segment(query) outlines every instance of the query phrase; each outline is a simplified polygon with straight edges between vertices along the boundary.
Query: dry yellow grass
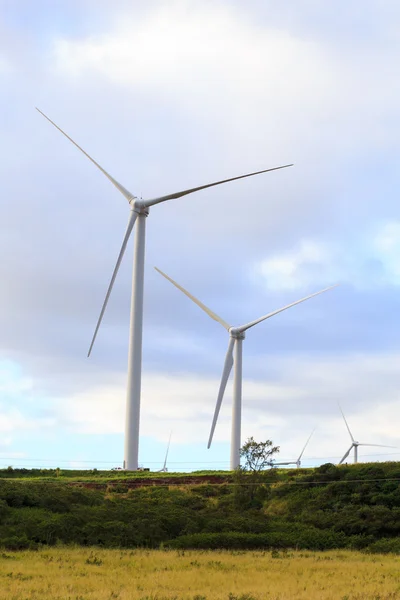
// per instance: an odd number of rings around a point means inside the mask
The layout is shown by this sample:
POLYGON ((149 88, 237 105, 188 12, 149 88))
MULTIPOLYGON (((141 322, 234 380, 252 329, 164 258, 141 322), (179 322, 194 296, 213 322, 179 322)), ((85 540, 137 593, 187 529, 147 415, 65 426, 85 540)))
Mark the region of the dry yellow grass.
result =
POLYGON ((272 553, 268 552, 189 552, 181 553, 174 551, 114 550, 54 548, 36 552, 0 553, 0 598, 10 600, 170 600, 174 599, 203 600, 303 600, 387 600, 400 599, 400 556, 368 555, 349 551, 272 553))

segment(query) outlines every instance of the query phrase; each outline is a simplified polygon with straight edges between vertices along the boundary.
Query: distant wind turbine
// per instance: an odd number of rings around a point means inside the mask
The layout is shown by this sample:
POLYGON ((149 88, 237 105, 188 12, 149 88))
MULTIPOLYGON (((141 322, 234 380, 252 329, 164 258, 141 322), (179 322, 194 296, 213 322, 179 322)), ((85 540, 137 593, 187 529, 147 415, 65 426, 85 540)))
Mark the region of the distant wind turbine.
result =
POLYGON ((311 433, 306 442, 299 456, 296 460, 285 462, 275 462, 274 461, 273 466, 283 466, 295 464, 299 469, 301 465, 301 459, 304 452, 315 430, 315 428, 311 433))
POLYGON ((240 463, 241 419, 242 393, 242 342, 245 338, 245 332, 252 327, 265 320, 283 311, 335 287, 336 285, 326 288, 294 302, 246 324, 236 327, 230 325, 162 271, 155 266, 156 270, 187 296, 213 319, 221 324, 228 332, 230 337, 227 351, 214 415, 208 443, 208 448, 210 448, 223 397, 229 376, 233 365, 235 366, 234 373, 233 407, 232 414, 231 446, 230 465, 231 470, 238 468, 240 463))
POLYGON ((356 441, 353 436, 350 430, 349 426, 342 410, 341 406, 339 405, 340 410, 344 420, 352 442, 350 447, 339 463, 341 465, 348 456, 354 447, 354 459, 353 461, 356 465, 358 461, 358 446, 368 446, 388 448, 394 448, 396 447, 386 445, 366 443, 356 441))
POLYGON ((145 238, 146 220, 150 207, 169 200, 176 199, 189 194, 225 183, 292 166, 288 164, 226 179, 147 200, 139 199, 118 182, 70 137, 48 117, 41 110, 37 109, 40 113, 84 154, 109 180, 127 200, 130 206, 130 213, 127 228, 100 314, 90 346, 88 356, 90 355, 126 248, 129 239, 136 221, 136 233, 134 247, 132 285, 128 370, 127 399, 126 412, 124 460, 124 469, 129 470, 138 470, 140 408, 142 357, 143 294, 144 282, 145 238))
POLYGON ((172 431, 171 430, 169 437, 165 458, 164 462, 163 467, 159 472, 168 472, 167 463, 168 456, 171 439, 172 433, 172 431))

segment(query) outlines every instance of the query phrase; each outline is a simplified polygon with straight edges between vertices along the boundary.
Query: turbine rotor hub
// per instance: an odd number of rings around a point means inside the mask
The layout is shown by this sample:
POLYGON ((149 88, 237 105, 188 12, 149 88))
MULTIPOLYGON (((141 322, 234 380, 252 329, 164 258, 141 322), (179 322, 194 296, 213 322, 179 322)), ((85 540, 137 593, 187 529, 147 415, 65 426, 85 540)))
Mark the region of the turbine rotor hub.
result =
POLYGON ((234 339, 243 340, 245 339, 245 333, 240 331, 238 328, 232 327, 229 330, 230 337, 234 339))
POLYGON ((143 215, 147 217, 149 213, 149 208, 146 206, 145 201, 142 200, 137 198, 134 198, 130 204, 131 204, 132 210, 136 212, 139 215, 143 215))

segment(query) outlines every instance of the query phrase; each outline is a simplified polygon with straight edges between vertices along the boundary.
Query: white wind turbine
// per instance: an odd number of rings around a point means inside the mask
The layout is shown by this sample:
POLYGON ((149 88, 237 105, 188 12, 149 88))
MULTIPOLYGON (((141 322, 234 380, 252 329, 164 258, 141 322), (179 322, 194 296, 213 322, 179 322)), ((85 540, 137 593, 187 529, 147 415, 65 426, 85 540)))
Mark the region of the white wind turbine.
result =
POLYGON ((283 466, 295 464, 297 468, 300 468, 301 464, 301 459, 304 452, 315 430, 315 428, 311 433, 306 442, 299 456, 296 460, 284 462, 274 462, 273 465, 274 467, 280 465, 278 466, 283 466))
POLYGON ((230 325, 162 271, 155 266, 156 270, 187 296, 203 310, 213 319, 221 324, 228 332, 230 337, 227 351, 213 419, 208 444, 208 448, 210 448, 223 397, 229 376, 233 365, 234 365, 233 401, 232 416, 231 444, 230 467, 232 471, 240 466, 241 418, 242 394, 242 342, 245 338, 245 332, 252 327, 265 320, 285 310, 333 288, 337 285, 326 288, 294 302, 259 318, 244 325, 234 327, 230 325))
POLYGON ((350 447, 345 454, 339 463, 341 465, 348 456, 354 447, 354 459, 353 461, 356 465, 358 461, 358 446, 368 446, 388 448, 394 448, 396 447, 386 445, 366 443, 356 441, 353 436, 351 432, 348 424, 341 407, 339 403, 339 408, 344 420, 352 442, 350 447))
POLYGON ((88 354, 89 357, 96 338, 118 271, 129 239, 136 221, 136 231, 134 247, 131 304, 130 329, 128 364, 128 376, 125 431, 124 468, 128 470, 137 470, 138 466, 139 434, 141 382, 142 343, 143 301, 144 275, 145 241, 146 220, 151 206, 170 200, 179 198, 188 194, 225 183, 288 167, 293 165, 285 165, 230 178, 147 200, 137 198, 107 172, 59 127, 41 111, 36 109, 68 139, 101 171, 126 199, 130 206, 130 213, 127 228, 95 330, 88 354))

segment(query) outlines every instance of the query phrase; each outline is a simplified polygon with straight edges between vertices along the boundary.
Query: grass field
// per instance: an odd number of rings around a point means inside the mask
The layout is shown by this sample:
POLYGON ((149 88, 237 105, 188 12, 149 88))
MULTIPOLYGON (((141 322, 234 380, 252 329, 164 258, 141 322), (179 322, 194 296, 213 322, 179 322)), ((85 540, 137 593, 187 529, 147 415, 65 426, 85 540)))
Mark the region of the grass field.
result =
POLYGON ((118 600, 138 599, 155 600, 187 599, 192 600, 299 600, 303 599, 336 600, 392 600, 400 598, 400 556, 388 555, 370 555, 345 551, 333 551, 321 553, 303 552, 178 552, 174 551, 116 550, 55 548, 34 552, 0 552, 0 598, 10 600, 118 600))

